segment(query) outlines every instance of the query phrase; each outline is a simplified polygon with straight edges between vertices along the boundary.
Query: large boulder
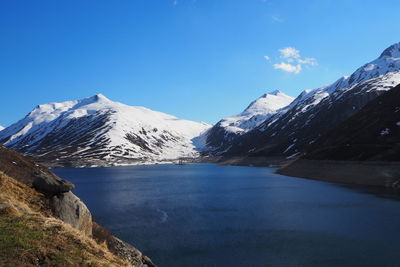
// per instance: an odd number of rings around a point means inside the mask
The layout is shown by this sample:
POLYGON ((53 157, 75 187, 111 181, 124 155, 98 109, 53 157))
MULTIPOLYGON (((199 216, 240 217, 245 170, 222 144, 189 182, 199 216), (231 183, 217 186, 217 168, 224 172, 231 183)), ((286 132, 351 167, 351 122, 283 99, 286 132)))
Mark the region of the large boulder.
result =
POLYGON ((45 167, 23 156, 12 150, 0 145, 0 171, 6 174, 16 180, 30 187, 43 194, 49 201, 54 216, 71 225, 75 228, 90 236, 92 235, 92 217, 90 212, 84 203, 70 191, 74 188, 73 184, 62 179, 45 167))
POLYGON ((33 181, 32 184, 35 189, 40 192, 48 196, 52 196, 68 192, 75 188, 73 184, 54 175, 49 175, 48 173, 42 172, 36 172, 33 177, 33 181))
POLYGON ((85 204, 76 196, 71 192, 68 192, 53 196, 50 200, 50 204, 54 215, 63 221, 71 225, 75 228, 83 232, 88 236, 92 236, 92 217, 90 212, 85 204))

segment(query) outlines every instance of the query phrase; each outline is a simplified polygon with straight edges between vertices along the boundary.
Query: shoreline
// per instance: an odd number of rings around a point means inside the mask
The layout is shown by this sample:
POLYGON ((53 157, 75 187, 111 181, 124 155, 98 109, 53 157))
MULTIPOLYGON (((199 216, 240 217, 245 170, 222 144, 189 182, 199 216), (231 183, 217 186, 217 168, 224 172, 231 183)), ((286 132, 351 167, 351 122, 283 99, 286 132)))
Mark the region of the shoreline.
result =
MULTIPOLYGON (((324 160, 313 160, 305 159, 289 160, 283 157, 231 157, 227 158, 221 157, 200 157, 191 159, 187 163, 209 163, 221 165, 232 166, 267 167, 278 169, 274 173, 297 178, 303 178, 342 184, 372 186, 376 186, 396 189, 400 188, 400 162, 376 162, 354 161, 324 160)), ((177 160, 167 160, 156 162, 136 162, 116 164, 114 163, 109 164, 105 163, 101 164, 88 164, 76 165, 72 163, 57 164, 44 162, 45 165, 52 169, 59 168, 102 168, 132 166, 147 166, 154 165, 175 164, 177 160)))
MULTIPOLYGON (((227 158, 221 157, 200 157, 188 159, 182 163, 184 164, 197 163, 209 163, 221 165, 232 166, 266 167, 279 168, 291 162, 283 157, 231 157, 227 158)), ((109 162, 103 162, 91 163, 87 162, 82 164, 77 164, 74 162, 57 162, 41 160, 36 158, 30 158, 33 160, 51 169, 62 168, 104 168, 113 167, 136 166, 143 166, 173 164, 180 165, 176 163, 180 160, 178 159, 171 159, 160 161, 134 161, 121 163, 109 162)))
POLYGON ((277 170, 275 173, 288 176, 296 177, 342 184, 354 185, 375 186, 396 189, 400 189, 400 166, 399 162, 377 162, 355 161, 322 160, 315 160, 299 159, 277 170))

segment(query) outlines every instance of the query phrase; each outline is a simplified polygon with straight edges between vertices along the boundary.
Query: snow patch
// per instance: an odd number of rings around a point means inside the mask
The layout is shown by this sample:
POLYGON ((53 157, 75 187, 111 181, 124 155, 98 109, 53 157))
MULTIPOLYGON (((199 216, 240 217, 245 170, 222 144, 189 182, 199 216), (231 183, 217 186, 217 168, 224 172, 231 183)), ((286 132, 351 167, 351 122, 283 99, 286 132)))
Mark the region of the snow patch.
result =
POLYGON ((292 144, 290 145, 284 150, 283 154, 284 154, 290 150, 292 149, 292 147, 296 144, 292 144))
POLYGON ((300 152, 297 152, 287 157, 286 158, 286 159, 290 159, 294 158, 300 154, 300 152))
POLYGON ((390 129, 388 128, 386 128, 380 132, 381 137, 382 136, 387 135, 390 133, 390 129))

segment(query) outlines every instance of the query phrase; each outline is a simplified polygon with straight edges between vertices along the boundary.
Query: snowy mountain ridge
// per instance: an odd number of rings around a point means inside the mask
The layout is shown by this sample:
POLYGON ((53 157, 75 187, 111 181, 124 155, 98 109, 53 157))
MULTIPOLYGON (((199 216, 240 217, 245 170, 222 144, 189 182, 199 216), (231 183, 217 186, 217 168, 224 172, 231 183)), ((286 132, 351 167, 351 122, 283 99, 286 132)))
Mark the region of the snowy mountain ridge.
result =
MULTIPOLYGON (((400 71, 400 43, 396 43, 384 50, 378 58, 362 66, 350 75, 342 77, 333 83, 319 88, 304 90, 292 103, 288 108, 289 109, 295 106, 302 106, 302 112, 315 106, 328 96, 335 92, 348 90, 366 81, 376 77, 383 76, 389 73, 390 78, 382 78, 395 85, 399 81, 397 75, 390 75, 390 73, 400 71)), ((286 108, 279 113, 283 113, 287 111, 286 108)))
POLYGON ((51 103, 38 106, 23 119, 0 132, 0 141, 7 146, 41 158, 55 158, 59 161, 66 160, 71 158, 89 160, 94 158, 102 164, 106 163, 117 164, 129 161, 138 161, 155 162, 174 159, 182 157, 196 157, 197 149, 193 139, 212 126, 207 124, 179 119, 171 115, 151 110, 147 108, 138 106, 130 106, 110 100, 101 94, 94 96, 74 101, 68 101, 60 103, 51 103))
POLYGON ((86 165, 115 165, 141 163, 151 163, 171 160, 183 157, 197 157, 200 151, 207 155, 238 156, 248 155, 292 157, 306 152, 309 146, 333 127, 359 110, 369 102, 400 83, 400 43, 396 43, 384 50, 378 58, 360 67, 350 75, 342 77, 331 84, 310 90, 305 90, 295 99, 277 90, 263 95, 254 101, 241 113, 221 120, 214 126, 203 123, 182 120, 170 115, 142 107, 125 105, 111 100, 100 94, 79 100, 39 105, 23 119, 0 132, 0 143, 36 158, 69 162, 78 165, 82 162, 86 165))
POLYGON ((375 98, 396 86, 400 83, 400 43, 396 43, 384 50, 378 58, 358 68, 349 76, 342 77, 333 83, 316 89, 303 91, 291 104, 279 110, 255 128, 240 136, 233 138, 222 146, 211 150, 212 154, 222 155, 226 157, 248 155, 268 157, 273 156, 292 158, 306 153, 310 146, 319 138, 328 132, 334 127, 354 114, 375 98))
POLYGON ((206 145, 204 150, 208 151, 216 149, 227 144, 237 136, 247 133, 275 114, 280 110, 292 102, 293 98, 278 90, 274 91, 263 95, 254 101, 242 112, 236 115, 221 120, 210 129, 203 134, 200 138, 205 141, 206 145))
POLYGON ((220 121, 220 124, 226 131, 234 133, 239 134, 246 132, 256 127, 266 119, 277 112, 280 109, 290 104, 295 98, 289 96, 278 90, 265 94, 251 103, 244 111, 234 116, 229 117, 224 119, 220 121))
MULTIPOLYGON (((396 85, 400 82, 400 76, 398 71, 400 70, 400 43, 397 43, 384 50, 382 54, 376 59, 360 67, 351 75, 342 77, 333 83, 314 89, 304 90, 299 96, 294 99, 285 95, 277 90, 273 92, 265 95, 255 101, 244 111, 237 115, 221 120, 206 133, 208 149, 214 155, 223 153, 229 149, 236 149, 233 140, 254 130, 263 132, 270 128, 273 124, 280 124, 274 128, 285 129, 287 124, 308 113, 310 118, 304 120, 304 123, 309 123, 316 114, 311 114, 311 110, 316 107, 321 103, 327 101, 331 103, 339 99, 355 88, 356 94, 367 93, 388 90, 396 85), (360 85, 365 84, 365 93, 360 89, 360 85)), ((271 134, 273 138, 280 130, 275 130, 271 134)), ((290 149, 285 149, 286 153, 291 153, 290 149)), ((302 124, 296 124, 297 129, 302 124)), ((254 145, 248 150, 254 150, 254 145)), ((296 148, 293 144, 292 148, 296 148)))

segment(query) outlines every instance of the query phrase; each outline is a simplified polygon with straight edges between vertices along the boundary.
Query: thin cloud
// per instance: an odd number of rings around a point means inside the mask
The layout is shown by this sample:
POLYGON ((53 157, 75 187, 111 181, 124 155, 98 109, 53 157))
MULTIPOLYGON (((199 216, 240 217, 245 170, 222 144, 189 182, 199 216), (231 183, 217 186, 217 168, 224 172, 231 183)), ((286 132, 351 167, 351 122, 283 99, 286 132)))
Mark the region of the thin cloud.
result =
MULTIPOLYGON (((299 73, 303 70, 303 66, 315 66, 318 64, 316 59, 311 57, 303 58, 302 58, 299 50, 293 47, 286 47, 278 50, 280 54, 281 62, 277 63, 275 63, 272 65, 274 69, 277 69, 290 73, 298 74, 299 73)), ((270 60, 269 56, 268 59, 264 57, 266 60, 270 61, 270 60)))
POLYGON ((279 50, 280 53, 282 58, 291 59, 295 59, 300 58, 300 51, 296 49, 293 47, 287 47, 279 50))
POLYGON ((278 64, 273 64, 274 69, 280 69, 286 72, 293 73, 297 74, 298 72, 299 74, 302 69, 302 68, 301 64, 294 65, 289 63, 282 62, 278 64))
POLYGON ((189 0, 185 1, 177 0, 173 0, 172 3, 173 7, 178 7, 176 6, 181 5, 185 3, 188 4, 195 5, 197 2, 197 0, 189 0))
POLYGON ((264 58, 265 60, 270 61, 270 57, 268 56, 264 56, 264 58))
POLYGON ((313 66, 317 65, 317 62, 315 58, 306 58, 304 59, 300 59, 296 60, 301 64, 304 64, 313 66))
POLYGON ((276 15, 271 15, 271 19, 273 22, 282 23, 285 21, 281 16, 274 14, 276 15))

